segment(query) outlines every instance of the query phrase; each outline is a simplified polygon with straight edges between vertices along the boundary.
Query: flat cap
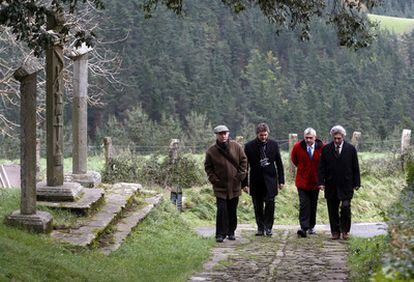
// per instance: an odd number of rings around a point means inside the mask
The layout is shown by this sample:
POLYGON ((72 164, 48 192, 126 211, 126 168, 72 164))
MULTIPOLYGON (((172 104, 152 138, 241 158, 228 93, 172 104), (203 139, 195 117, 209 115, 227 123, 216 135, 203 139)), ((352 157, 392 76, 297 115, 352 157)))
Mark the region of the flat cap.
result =
POLYGON ((229 128, 228 130, 227 126, 223 125, 219 125, 214 128, 214 133, 217 134, 221 132, 229 132, 229 128))

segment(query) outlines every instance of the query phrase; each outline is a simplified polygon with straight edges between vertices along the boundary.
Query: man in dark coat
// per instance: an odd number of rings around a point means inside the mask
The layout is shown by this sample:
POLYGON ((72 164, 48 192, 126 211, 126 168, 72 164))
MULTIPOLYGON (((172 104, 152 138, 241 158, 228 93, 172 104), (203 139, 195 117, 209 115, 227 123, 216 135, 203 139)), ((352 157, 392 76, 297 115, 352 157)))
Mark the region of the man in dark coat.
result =
POLYGON ((246 177, 247 171, 247 158, 241 146, 236 142, 229 139, 229 130, 225 125, 220 125, 214 128, 214 132, 216 135, 216 143, 211 146, 207 151, 204 166, 210 182, 213 186, 213 190, 216 197, 217 212, 216 219, 216 242, 222 242, 226 237, 230 240, 235 240, 235 232, 237 225, 237 209, 239 197, 241 194, 241 181, 246 177))
POLYGON ((258 229, 256 236, 262 236, 265 234, 271 237, 274 219, 275 201, 275 197, 278 193, 278 189, 282 189, 284 184, 284 173, 283 166, 279 149, 277 142, 269 138, 270 129, 266 123, 260 123, 256 129, 257 138, 249 142, 245 146, 245 152, 248 160, 249 174, 249 178, 244 180, 242 184, 243 190, 251 194, 254 207, 256 221, 258 229))
POLYGON ((327 203, 332 239, 336 240, 340 238, 340 234, 342 234, 342 239, 347 240, 351 225, 351 201, 354 191, 360 187, 360 173, 357 152, 354 146, 344 141, 346 134, 345 130, 342 126, 338 125, 331 128, 330 134, 334 140, 323 148, 318 171, 318 183, 321 190, 324 190, 327 203), (339 213, 340 206, 340 215, 339 213))
POLYGON ((297 167, 295 181, 299 197, 300 208, 299 209, 299 216, 300 228, 296 233, 301 237, 307 237, 307 234, 315 234, 316 215, 319 192, 318 181, 318 167, 323 145, 322 141, 316 138, 316 131, 312 128, 308 128, 304 130, 304 139, 296 143, 293 148, 291 154, 292 163, 297 167))

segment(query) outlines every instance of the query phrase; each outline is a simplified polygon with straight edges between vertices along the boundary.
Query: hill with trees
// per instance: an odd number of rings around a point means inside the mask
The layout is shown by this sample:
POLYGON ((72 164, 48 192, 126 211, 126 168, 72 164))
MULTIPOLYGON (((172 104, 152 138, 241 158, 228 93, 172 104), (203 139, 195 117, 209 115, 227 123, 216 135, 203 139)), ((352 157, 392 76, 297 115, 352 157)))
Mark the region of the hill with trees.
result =
MULTIPOLYGON (((156 123, 178 123, 183 131, 188 130, 192 117, 199 115, 206 117, 206 124, 227 123, 234 133, 246 135, 253 125, 261 121, 268 121, 276 136, 285 136, 290 132, 301 132, 306 126, 313 126, 324 135, 331 126, 338 123, 343 124, 347 129, 364 131, 365 137, 385 139, 403 127, 412 128, 414 124, 413 99, 413 52, 414 32, 400 36, 384 31, 380 31, 376 42, 367 48, 356 51, 349 50, 339 45, 334 30, 317 21, 313 23, 314 32, 309 42, 301 42, 294 32, 281 32, 278 37, 274 27, 255 9, 236 16, 218 3, 199 1, 187 2, 185 14, 178 16, 165 9, 158 9, 150 19, 145 19, 131 1, 111 1, 105 12, 112 20, 107 22, 111 27, 122 26, 116 33, 103 33, 106 38, 120 38, 120 34, 127 35, 126 40, 117 44, 117 51, 123 56, 123 69, 120 75, 125 83, 125 88, 112 89, 111 94, 103 99, 106 105, 103 109, 94 109, 95 117, 91 122, 92 127, 102 127, 110 114, 115 116, 121 124, 127 124, 133 107, 137 107, 156 123)), ((412 8, 408 5, 395 6, 401 15, 412 8)), ((163 133, 169 131, 163 126, 163 133)))

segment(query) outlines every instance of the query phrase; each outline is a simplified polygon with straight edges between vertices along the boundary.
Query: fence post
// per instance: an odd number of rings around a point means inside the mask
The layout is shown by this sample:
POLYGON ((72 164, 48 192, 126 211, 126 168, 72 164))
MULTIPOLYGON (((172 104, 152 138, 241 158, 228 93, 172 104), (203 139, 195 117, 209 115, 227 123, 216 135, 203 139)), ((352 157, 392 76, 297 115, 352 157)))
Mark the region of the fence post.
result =
POLYGON ((178 159, 178 153, 180 145, 180 140, 178 139, 171 139, 169 147, 169 153, 170 163, 172 164, 176 163, 177 159, 178 159))
POLYGON ((104 137, 103 141, 105 152, 105 161, 106 167, 108 167, 112 159, 113 155, 112 142, 111 137, 104 137))
POLYGON ((359 142, 361 138, 362 133, 358 131, 354 131, 352 136, 351 141, 352 145, 356 148, 357 151, 359 148, 359 142))
POLYGON ((292 133, 290 134, 289 135, 289 157, 288 155, 289 163, 289 171, 292 177, 296 176, 295 175, 296 168, 295 167, 291 160, 290 156, 294 145, 298 140, 298 135, 293 133, 292 133))
POLYGON ((410 146, 411 132, 411 130, 407 129, 403 129, 401 141, 401 155, 405 155, 407 152, 410 146))
POLYGON ((243 147, 244 147, 244 137, 242 136, 236 136, 236 139, 235 139, 237 143, 243 147))

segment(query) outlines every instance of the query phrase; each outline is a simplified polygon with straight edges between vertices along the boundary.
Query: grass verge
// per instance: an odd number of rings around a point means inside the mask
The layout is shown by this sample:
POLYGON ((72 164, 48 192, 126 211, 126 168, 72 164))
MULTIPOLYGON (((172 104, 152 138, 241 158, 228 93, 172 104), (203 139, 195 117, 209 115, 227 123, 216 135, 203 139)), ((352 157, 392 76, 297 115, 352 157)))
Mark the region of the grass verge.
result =
POLYGON ((350 256, 348 258, 350 269, 351 277, 351 281, 357 282, 370 281, 371 277, 377 272, 380 272, 382 264, 381 260, 383 256, 387 249, 388 240, 386 235, 383 235, 370 238, 365 238, 351 237, 348 244, 350 256))
MULTIPOLYGON (((202 262, 208 257, 210 248, 214 243, 212 239, 204 239, 194 234, 169 203, 163 203, 149 215, 147 219, 137 227, 120 249, 108 256, 104 256, 96 250, 79 249, 75 252, 70 251, 71 248, 53 242, 49 236, 32 234, 0 224, 0 281, 97 281, 183 281, 188 279, 194 270, 201 270, 202 262)), ((18 190, 11 189, 0 191, 0 219, 12 211, 18 209, 20 196, 18 190)))

